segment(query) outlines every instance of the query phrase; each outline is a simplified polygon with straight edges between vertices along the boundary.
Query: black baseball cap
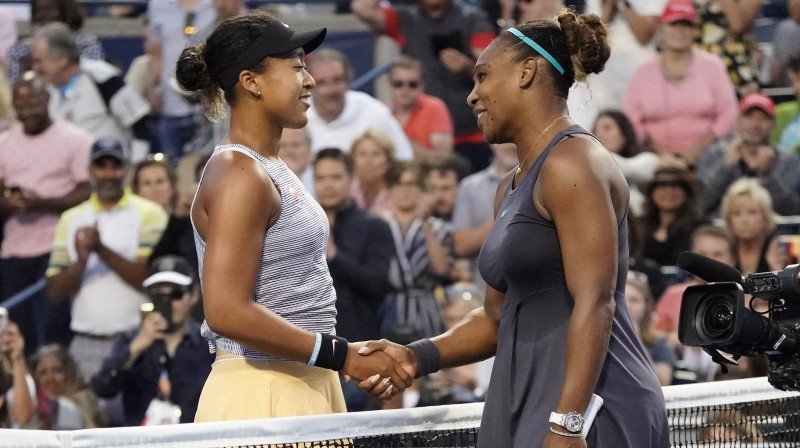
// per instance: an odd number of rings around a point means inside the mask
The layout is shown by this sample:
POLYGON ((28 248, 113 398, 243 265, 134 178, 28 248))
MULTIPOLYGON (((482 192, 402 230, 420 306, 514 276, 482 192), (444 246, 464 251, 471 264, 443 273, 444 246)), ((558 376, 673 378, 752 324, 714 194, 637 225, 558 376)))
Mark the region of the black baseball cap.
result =
POLYGON ((90 162, 94 162, 101 157, 108 156, 114 157, 124 163, 128 163, 127 162, 122 144, 118 140, 111 138, 105 138, 95 141, 91 148, 90 157, 90 162))
POLYGON ((154 260, 150 267, 150 276, 141 285, 146 288, 159 283, 169 283, 181 286, 189 286, 193 284, 195 279, 195 270, 185 258, 174 255, 165 255, 154 260))
POLYGON ((308 54, 321 45, 327 33, 327 28, 319 28, 307 31, 299 32, 294 31, 286 24, 274 18, 269 23, 264 33, 247 47, 234 61, 230 66, 223 71, 219 78, 221 86, 226 91, 233 87, 238 81, 239 75, 242 71, 253 67, 267 56, 278 55, 301 47, 308 54))

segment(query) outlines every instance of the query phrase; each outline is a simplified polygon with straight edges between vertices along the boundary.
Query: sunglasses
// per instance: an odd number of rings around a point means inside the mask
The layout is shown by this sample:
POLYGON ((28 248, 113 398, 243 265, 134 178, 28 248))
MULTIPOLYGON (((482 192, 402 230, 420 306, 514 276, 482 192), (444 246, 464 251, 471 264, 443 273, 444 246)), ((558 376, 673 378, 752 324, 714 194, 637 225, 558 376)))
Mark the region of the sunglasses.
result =
POLYGON ((185 22, 184 33, 187 35, 192 35, 196 34, 198 30, 194 25, 195 17, 195 12, 187 12, 185 18, 185 22))
POLYGON ((398 89, 403 87, 406 86, 412 89, 415 89, 419 87, 420 83, 419 81, 392 81, 391 83, 392 87, 398 89))

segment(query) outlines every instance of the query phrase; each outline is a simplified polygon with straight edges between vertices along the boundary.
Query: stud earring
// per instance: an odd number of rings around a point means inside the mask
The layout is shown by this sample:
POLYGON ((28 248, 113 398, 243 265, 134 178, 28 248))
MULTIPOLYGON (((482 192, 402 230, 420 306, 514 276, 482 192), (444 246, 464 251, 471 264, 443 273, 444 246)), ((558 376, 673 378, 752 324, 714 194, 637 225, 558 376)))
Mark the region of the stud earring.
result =
POLYGON ((261 95, 261 93, 260 89, 257 93, 257 95, 260 99, 261 95))

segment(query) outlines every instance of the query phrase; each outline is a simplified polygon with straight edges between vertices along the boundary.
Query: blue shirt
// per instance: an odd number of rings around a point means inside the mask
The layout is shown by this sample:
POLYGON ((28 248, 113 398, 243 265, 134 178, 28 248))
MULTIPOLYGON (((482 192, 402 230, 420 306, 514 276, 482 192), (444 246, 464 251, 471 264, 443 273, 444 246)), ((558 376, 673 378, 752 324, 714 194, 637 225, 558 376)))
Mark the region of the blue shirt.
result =
POLYGON ((92 387, 99 397, 110 398, 122 392, 125 424, 129 426, 137 426, 141 424, 150 403, 158 394, 158 384, 162 371, 166 371, 171 384, 170 401, 181 408, 180 423, 193 422, 199 398, 206 379, 210 372, 214 357, 208 350, 208 343, 200 334, 199 323, 190 322, 182 342, 178 345, 174 357, 170 358, 163 340, 156 341, 146 350, 126 369, 125 365, 130 357, 129 347, 131 342, 139 333, 139 329, 124 333, 115 341, 111 354, 104 361, 100 372, 91 379, 92 387))

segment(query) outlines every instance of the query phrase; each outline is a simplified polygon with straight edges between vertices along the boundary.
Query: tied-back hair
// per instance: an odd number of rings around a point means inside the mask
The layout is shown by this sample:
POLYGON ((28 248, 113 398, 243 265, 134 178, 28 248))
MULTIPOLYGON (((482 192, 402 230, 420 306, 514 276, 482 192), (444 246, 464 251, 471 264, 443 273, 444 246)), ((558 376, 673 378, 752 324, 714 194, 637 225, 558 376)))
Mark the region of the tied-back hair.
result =
MULTIPOLYGON (((562 76, 551 63, 545 64, 554 81, 557 94, 563 98, 567 98, 569 90, 575 81, 585 81, 589 74, 601 72, 610 55, 610 48, 607 29, 598 16, 593 14, 584 15, 565 8, 558 14, 556 21, 545 19, 538 19, 517 26, 516 29, 524 35, 550 51, 553 58, 559 62, 565 70, 562 76)), ((513 53, 512 62, 518 63, 528 58, 541 56, 538 52, 516 36, 508 32, 503 32, 497 38, 498 44, 509 48, 513 53)))
POLYGON ((619 129, 621 135, 624 140, 624 144, 619 153, 620 156, 627 158, 632 157, 642 152, 642 150, 638 143, 636 134, 632 124, 626 115, 622 111, 615 109, 607 109, 600 112, 595 120, 595 126, 601 117, 607 117, 614 121, 619 129))
POLYGON ((131 188, 133 192, 138 195, 140 191, 139 184, 142 170, 149 167, 159 167, 165 170, 168 181, 173 189, 173 193, 170 199, 170 206, 174 207, 177 203, 178 195, 177 187, 178 179, 176 173, 170 166, 166 159, 154 159, 150 160, 145 160, 135 165, 131 180, 131 188))
MULTIPOLYGON (((273 17, 264 11, 256 11, 246 15, 229 18, 218 25, 205 42, 185 48, 179 57, 176 68, 176 79, 186 91, 199 93, 205 114, 210 120, 215 121, 225 117, 224 100, 233 106, 236 102, 235 86, 223 91, 220 77, 225 70, 233 64, 237 57, 257 39, 265 33, 273 17)), ((245 69, 262 74, 266 68, 266 57, 254 66, 245 69)))
POLYGON ((387 187, 391 188, 399 184, 403 174, 410 172, 416 175, 416 186, 425 192, 426 167, 421 162, 414 160, 395 161, 387 172, 386 181, 387 187))

